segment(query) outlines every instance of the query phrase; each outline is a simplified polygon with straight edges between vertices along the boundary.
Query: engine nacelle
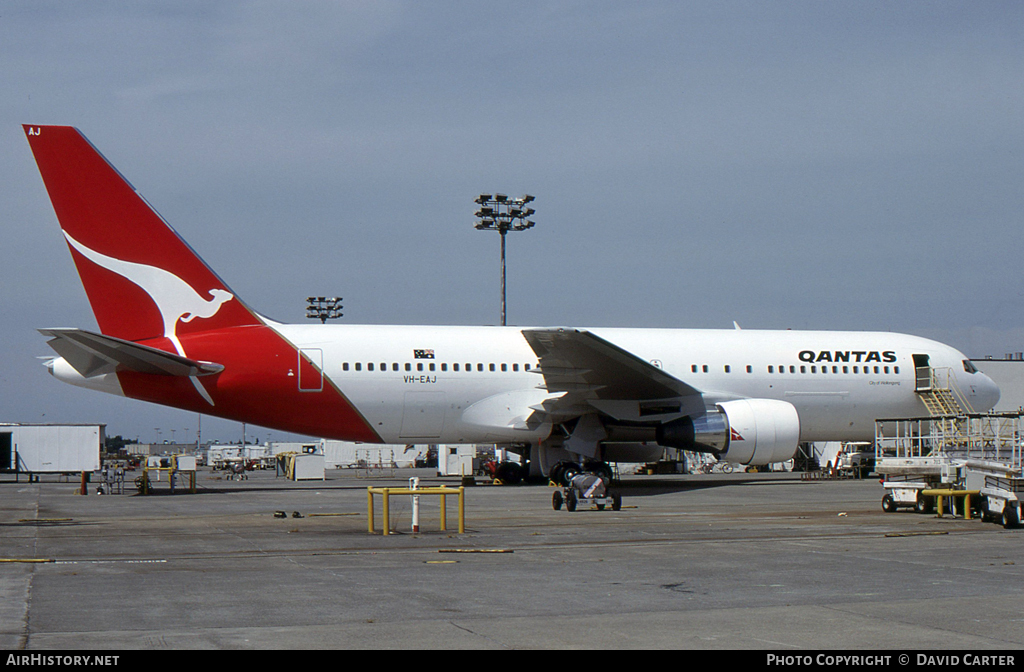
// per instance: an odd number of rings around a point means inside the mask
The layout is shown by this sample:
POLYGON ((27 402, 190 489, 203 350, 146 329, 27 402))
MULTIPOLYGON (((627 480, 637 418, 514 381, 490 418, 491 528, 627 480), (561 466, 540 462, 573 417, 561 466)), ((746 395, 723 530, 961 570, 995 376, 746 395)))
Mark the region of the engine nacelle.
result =
POLYGON ((800 434, 800 420, 795 407, 788 402, 765 399, 743 399, 716 404, 718 410, 710 410, 703 416, 693 419, 687 417, 657 427, 657 440, 660 445, 695 452, 708 452, 731 462, 758 466, 792 459, 797 450, 800 434))

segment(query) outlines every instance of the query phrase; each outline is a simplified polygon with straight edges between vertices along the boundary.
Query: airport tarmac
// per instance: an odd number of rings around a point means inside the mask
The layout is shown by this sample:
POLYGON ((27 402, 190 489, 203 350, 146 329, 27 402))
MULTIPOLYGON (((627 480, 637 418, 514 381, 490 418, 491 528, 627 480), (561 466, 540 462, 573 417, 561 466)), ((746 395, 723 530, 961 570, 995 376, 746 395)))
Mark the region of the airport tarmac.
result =
POLYGON ((959 650, 1020 649, 1024 644, 1024 532, 983 522, 902 511, 886 515, 879 506, 882 490, 877 480, 802 482, 797 473, 623 477, 623 510, 552 510, 550 486, 481 486, 466 489, 466 532, 457 533, 456 498, 448 498, 448 532, 439 532, 438 498, 422 497, 421 533, 412 534, 410 498, 392 498, 392 536, 367 533, 367 485, 403 487, 411 475, 422 476, 422 485, 459 484, 424 470, 398 470, 390 477, 360 478, 358 471, 327 471, 327 481, 290 482, 269 472, 252 472, 248 481, 227 481, 219 471, 199 470, 197 494, 169 494, 165 477, 153 496, 77 494, 79 485, 44 476, 39 484, 0 476, 0 648, 38 650, 409 648, 452 649, 755 649, 788 654, 810 649, 959 650))

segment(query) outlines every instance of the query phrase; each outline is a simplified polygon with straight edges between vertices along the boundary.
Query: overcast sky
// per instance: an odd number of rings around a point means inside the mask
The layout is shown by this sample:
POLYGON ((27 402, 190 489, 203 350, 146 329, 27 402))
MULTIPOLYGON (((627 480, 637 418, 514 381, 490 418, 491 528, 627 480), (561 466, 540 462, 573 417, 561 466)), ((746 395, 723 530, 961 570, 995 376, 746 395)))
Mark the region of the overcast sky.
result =
MULTIPOLYGON (((37 327, 96 327, 20 124, 68 124, 80 129, 245 301, 274 319, 302 323, 307 295, 343 295, 347 323, 497 324, 499 317, 498 235, 473 229, 476 194, 535 194, 536 228, 508 236, 508 323, 524 325, 691 327, 890 330, 937 338, 977 357, 1024 351, 1024 194, 1024 2, 416 2, 375 0, 366 2, 53 2, 0 0, 0 222, 4 235, 0 253, 0 422, 107 422, 109 432, 149 441, 195 437, 196 415, 66 386, 51 378, 35 357, 52 354, 37 327)), ((240 425, 203 417, 204 439, 239 440, 240 425)), ((287 439, 285 434, 249 426, 248 438, 287 439)))

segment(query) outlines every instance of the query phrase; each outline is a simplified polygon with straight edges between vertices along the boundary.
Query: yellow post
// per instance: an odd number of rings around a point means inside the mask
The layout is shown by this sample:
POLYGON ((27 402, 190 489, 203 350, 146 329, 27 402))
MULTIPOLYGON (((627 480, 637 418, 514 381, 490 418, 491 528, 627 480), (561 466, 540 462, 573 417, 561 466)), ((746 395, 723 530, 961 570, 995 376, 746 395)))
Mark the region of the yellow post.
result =
POLYGON ((937 516, 941 518, 944 516, 944 502, 945 498, 941 496, 936 497, 937 501, 938 512, 937 516))
POLYGON ((446 510, 446 495, 442 493, 440 496, 440 531, 447 531, 446 510))
POLYGON ((382 491, 383 497, 383 535, 389 535, 389 501, 390 489, 385 487, 382 491))
POLYGON ((367 491, 368 513, 368 534, 374 534, 374 509, 372 488, 368 486, 367 491))
POLYGON ((963 507, 965 520, 971 520, 970 494, 969 492, 964 495, 964 502, 963 507))
POLYGON ((459 533, 464 535, 465 531, 464 516, 465 516, 464 499, 464 494, 465 488, 462 486, 460 486, 459 491, 459 533))

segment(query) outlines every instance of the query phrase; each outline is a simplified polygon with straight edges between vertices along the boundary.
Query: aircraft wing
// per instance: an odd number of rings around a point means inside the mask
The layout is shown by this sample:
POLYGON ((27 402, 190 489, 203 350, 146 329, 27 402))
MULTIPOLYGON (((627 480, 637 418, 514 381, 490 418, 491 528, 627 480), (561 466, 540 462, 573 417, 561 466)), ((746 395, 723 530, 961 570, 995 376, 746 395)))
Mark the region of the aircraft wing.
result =
POLYGON ((43 335, 54 337, 47 343, 82 376, 88 378, 120 370, 127 370, 151 374, 174 376, 197 376, 210 375, 221 371, 225 368, 219 364, 197 361, 161 350, 129 341, 84 330, 67 328, 38 329, 43 335))
POLYGON ((532 371, 544 377, 541 389, 562 395, 530 408, 555 422, 598 410, 623 420, 658 420, 670 415, 689 415, 705 413, 705 405, 700 391, 622 348, 585 330, 565 328, 525 329, 522 333, 538 358, 540 366, 532 371))

